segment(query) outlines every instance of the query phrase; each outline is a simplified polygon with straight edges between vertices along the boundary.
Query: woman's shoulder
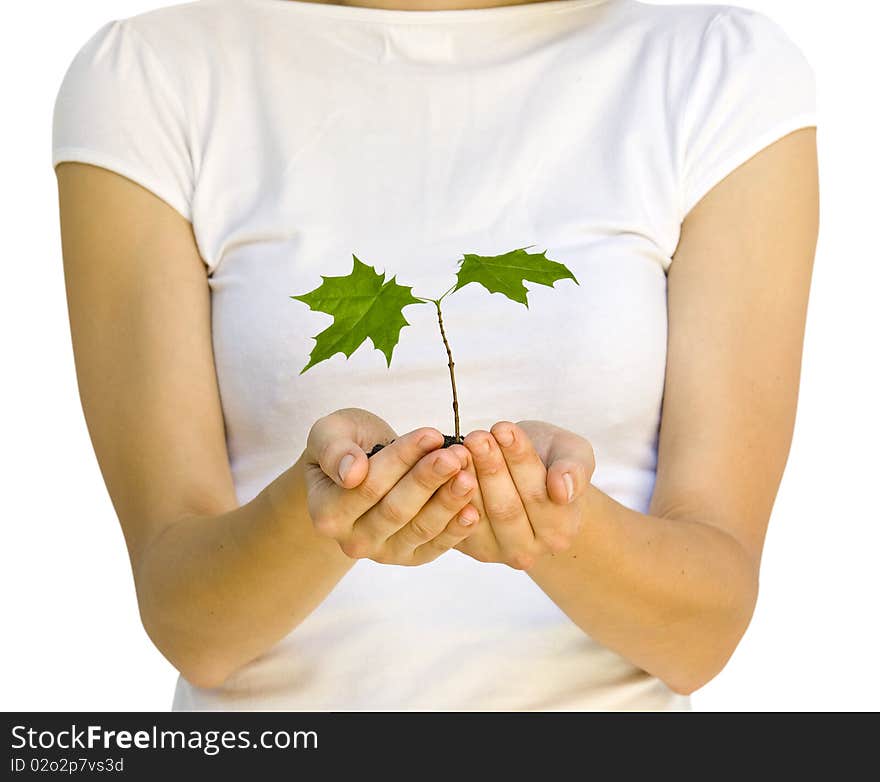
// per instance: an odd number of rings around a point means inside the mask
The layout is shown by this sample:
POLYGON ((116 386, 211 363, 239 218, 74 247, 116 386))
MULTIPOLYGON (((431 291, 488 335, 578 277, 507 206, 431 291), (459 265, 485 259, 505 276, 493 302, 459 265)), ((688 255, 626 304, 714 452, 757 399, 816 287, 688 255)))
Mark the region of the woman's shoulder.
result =
POLYGON ((239 0, 196 0, 153 9, 119 20, 162 57, 169 60, 188 55, 194 60, 210 58, 236 44, 241 45, 249 30, 257 28, 247 23, 255 19, 250 3, 239 0))
POLYGON ((109 41, 118 37, 126 39, 130 47, 141 47, 149 50, 149 56, 157 56, 172 72, 179 67, 209 61, 235 44, 240 46, 249 29, 257 29, 256 25, 247 25, 255 17, 250 11, 250 4, 241 0, 194 0, 189 2, 160 7, 132 15, 114 18, 99 25, 79 47, 82 52, 96 52, 107 47, 109 41))
POLYGON ((753 38, 770 33, 785 36, 778 22, 765 13, 752 9, 730 4, 706 3, 695 4, 673 3, 656 4, 632 0, 625 0, 620 7, 621 15, 631 23, 642 28, 643 32, 666 42, 671 37, 681 45, 698 46, 717 31, 734 30, 743 38, 753 38))
POLYGON ((637 0, 624 0, 624 12, 631 23, 640 28, 643 35, 681 56, 691 67, 699 66, 701 58, 722 55, 731 58, 735 65, 735 57, 771 53, 795 59, 803 59, 800 47, 777 20, 763 12, 731 4, 691 4, 675 3, 651 4, 637 0))
POLYGON ((201 32, 222 32, 225 25, 238 24, 253 15, 251 4, 245 0, 192 0, 186 2, 160 7, 126 17, 122 20, 147 34, 169 33, 175 30, 188 33, 201 32))
POLYGON ((68 66, 62 89, 71 90, 81 83, 82 89, 96 92, 95 81, 118 81, 121 89, 134 80, 142 79, 153 85, 153 90, 171 93, 174 101, 186 104, 208 86, 221 60, 234 47, 249 46, 247 4, 236 0, 197 0, 149 10, 133 15, 113 18, 100 24, 76 48, 68 66))
POLYGON ((620 11, 633 40, 637 40, 643 51, 660 59, 670 79, 670 88, 692 92, 695 78, 712 82, 706 98, 726 99, 723 93, 727 88, 766 90, 765 80, 782 91, 787 86, 809 94, 814 88, 813 69, 800 46, 777 20, 762 12, 730 4, 685 4, 681 3, 651 4, 637 0, 622 0, 620 11))

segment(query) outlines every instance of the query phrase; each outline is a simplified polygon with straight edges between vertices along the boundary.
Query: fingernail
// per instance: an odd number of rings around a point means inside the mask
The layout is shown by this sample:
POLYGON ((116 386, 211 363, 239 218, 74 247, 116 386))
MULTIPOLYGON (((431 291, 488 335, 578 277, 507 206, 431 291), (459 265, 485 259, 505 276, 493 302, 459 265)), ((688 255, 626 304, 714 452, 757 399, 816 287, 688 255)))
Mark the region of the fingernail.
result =
POLYGON ((347 475, 355 459, 353 455, 347 452, 340 461, 338 471, 341 482, 344 482, 347 475))
POLYGON ((469 479, 465 478, 463 474, 459 474, 453 482, 451 486, 451 492, 457 496, 465 496, 472 488, 469 479))
POLYGON ((574 497, 574 483, 572 477, 569 473, 563 473, 563 479, 567 492, 568 503, 572 501, 574 497))
POLYGON ((439 447, 438 437, 437 437, 436 433, 431 433, 423 436, 418 442, 419 449, 428 450, 439 447))
POLYGON ((513 431, 508 428, 501 428, 495 436, 496 440, 504 447, 508 447, 512 445, 514 441, 513 431))
POLYGON ((460 523, 464 526, 470 526, 476 522, 479 518, 479 515, 477 511, 471 508, 467 508, 460 513, 460 523))

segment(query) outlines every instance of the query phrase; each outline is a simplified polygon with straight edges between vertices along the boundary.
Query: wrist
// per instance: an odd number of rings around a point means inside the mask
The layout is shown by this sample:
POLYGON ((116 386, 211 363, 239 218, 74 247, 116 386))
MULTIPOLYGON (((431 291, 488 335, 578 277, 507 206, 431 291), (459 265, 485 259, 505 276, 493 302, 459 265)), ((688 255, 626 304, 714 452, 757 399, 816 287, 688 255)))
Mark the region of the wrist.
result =
POLYGON ((303 451, 298 460, 263 489, 251 502, 260 518, 265 519, 280 538, 284 539, 301 534, 304 529, 312 525, 307 506, 307 492, 305 479, 306 459, 306 451, 303 451))

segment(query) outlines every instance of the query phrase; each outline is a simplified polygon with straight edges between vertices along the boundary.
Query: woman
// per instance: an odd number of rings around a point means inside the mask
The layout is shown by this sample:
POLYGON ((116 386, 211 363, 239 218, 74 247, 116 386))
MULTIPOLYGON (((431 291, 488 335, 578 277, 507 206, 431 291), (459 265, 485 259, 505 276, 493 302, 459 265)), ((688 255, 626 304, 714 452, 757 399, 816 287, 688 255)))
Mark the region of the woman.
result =
POLYGON ((513 4, 473 2, 331 3, 296 0, 202 0, 108 22, 81 48, 65 76, 55 105, 53 151, 59 184, 64 263, 78 380, 91 438, 125 535, 143 623, 155 645, 179 672, 174 709, 688 709, 690 694, 721 671, 749 624, 755 603, 763 538, 791 441, 818 215, 814 75, 796 46, 766 16, 730 6, 654 6, 628 0, 550 0, 513 4), (299 374, 316 332, 331 321, 290 297, 352 270, 352 255, 428 297, 450 288, 463 252, 490 256, 533 244, 572 271, 578 282, 530 286, 527 308, 471 284, 444 301, 444 321, 455 358, 464 442, 448 447, 446 359, 430 307, 411 307, 391 364, 368 345, 299 374))

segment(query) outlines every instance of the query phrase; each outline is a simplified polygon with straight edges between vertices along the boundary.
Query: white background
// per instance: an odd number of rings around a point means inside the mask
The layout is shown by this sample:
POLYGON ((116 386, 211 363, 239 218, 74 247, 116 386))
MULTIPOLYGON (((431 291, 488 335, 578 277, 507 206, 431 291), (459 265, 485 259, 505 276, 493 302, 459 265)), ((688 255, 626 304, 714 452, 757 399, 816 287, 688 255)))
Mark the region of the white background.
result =
MULTIPOLYGON (((5 245, 0 330, 2 341, 0 464, 3 483, 0 588, 3 624, 1 710, 168 710, 176 673, 154 648, 141 627, 124 542, 93 453, 79 403, 68 327, 60 245, 56 180, 51 167, 51 115, 56 92, 74 53, 103 23, 159 7, 161 0, 47 0, 5 5, 0 35, 4 168, 0 189, 5 245)), ((701 710, 874 710, 880 706, 878 600, 880 446, 878 366, 880 327, 880 251, 878 247, 880 160, 877 82, 880 60, 871 3, 806 0, 754 0, 740 3, 772 16, 803 49, 817 73, 819 91, 822 228, 809 311, 799 408, 793 447, 767 536, 758 609, 751 626, 725 671, 692 698, 701 710)))

